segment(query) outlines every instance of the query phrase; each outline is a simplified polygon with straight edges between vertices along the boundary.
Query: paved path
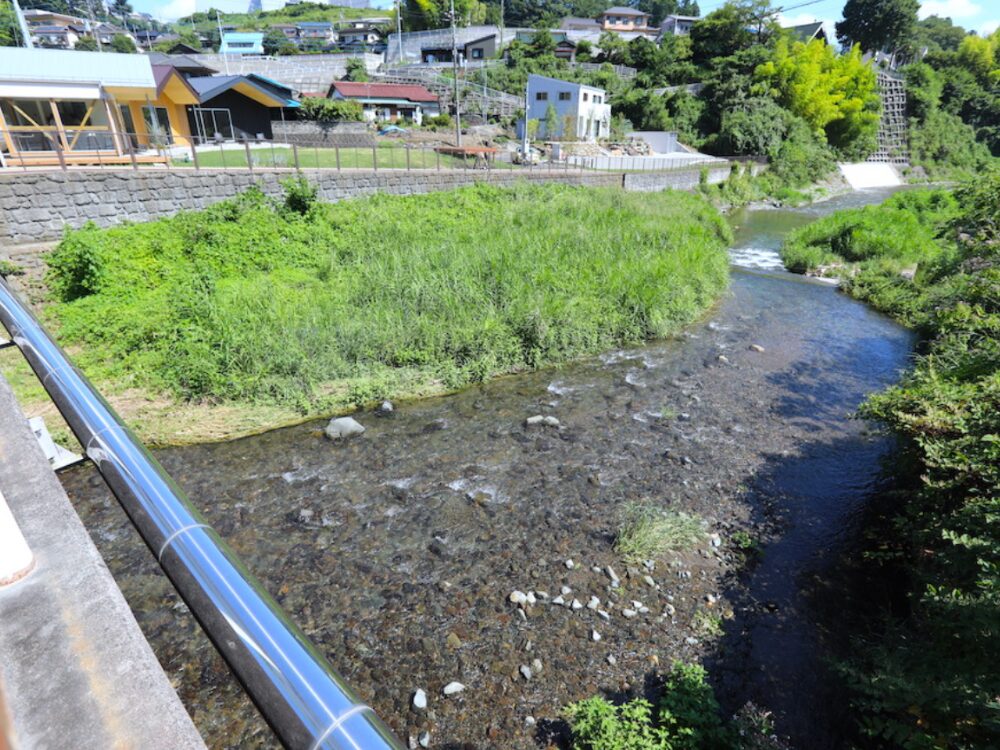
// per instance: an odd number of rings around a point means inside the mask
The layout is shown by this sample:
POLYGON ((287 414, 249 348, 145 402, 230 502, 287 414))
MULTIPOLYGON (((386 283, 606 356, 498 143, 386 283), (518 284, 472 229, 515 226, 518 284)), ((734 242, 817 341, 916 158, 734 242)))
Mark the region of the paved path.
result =
POLYGON ((0 489, 36 558, 35 570, 22 581, 0 590, 0 686, 12 724, 15 742, 21 750, 134 748, 144 750, 202 748, 206 747, 147 643, 123 597, 38 446, 6 381, 0 376, 0 489))

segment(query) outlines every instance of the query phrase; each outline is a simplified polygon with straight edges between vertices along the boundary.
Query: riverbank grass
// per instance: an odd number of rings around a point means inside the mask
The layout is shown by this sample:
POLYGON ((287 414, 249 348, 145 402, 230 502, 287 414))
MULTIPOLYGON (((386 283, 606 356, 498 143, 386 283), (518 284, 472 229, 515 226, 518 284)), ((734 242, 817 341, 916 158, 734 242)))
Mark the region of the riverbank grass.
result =
POLYGON ((650 559, 658 559, 668 552, 690 548, 705 537, 704 523, 698 517, 687 513, 661 508, 648 501, 630 503, 624 506, 613 549, 628 563, 637 564, 650 559))
MULTIPOLYGON (((78 363, 116 402, 116 394, 142 394, 168 417, 172 406, 263 410, 301 418, 328 415, 385 398, 406 398, 446 392, 502 374, 536 369, 627 344, 669 336, 702 314, 728 284, 727 225, 706 201, 686 193, 629 194, 619 190, 546 185, 484 186, 419 196, 376 196, 331 204, 317 203, 305 184, 289 184, 285 201, 270 199, 255 190, 205 210, 148 223, 101 229, 91 226, 70 232, 48 258, 50 303, 44 314, 62 342, 75 348, 78 363)), ((147 413, 142 435, 156 434, 158 443, 233 436, 219 425, 203 437, 189 424, 184 435, 171 435, 147 413)))

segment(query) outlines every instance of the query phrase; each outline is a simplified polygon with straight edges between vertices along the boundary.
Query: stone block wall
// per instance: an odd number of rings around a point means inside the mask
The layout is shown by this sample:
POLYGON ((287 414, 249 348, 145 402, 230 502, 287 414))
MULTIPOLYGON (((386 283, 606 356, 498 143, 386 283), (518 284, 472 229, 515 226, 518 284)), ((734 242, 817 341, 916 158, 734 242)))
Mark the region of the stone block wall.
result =
MULTIPOLYGON (((9 250, 13 246, 58 241, 66 227, 77 228, 92 220, 97 226, 111 226, 125 221, 140 222, 172 215, 180 211, 201 209, 256 185, 268 195, 280 195, 280 181, 296 173, 289 169, 241 171, 178 169, 125 169, 18 172, 0 174, 0 243, 9 250)), ((699 171, 624 174, 615 172, 580 172, 538 169, 534 170, 413 170, 381 170, 377 172, 356 170, 303 170, 303 174, 317 186, 321 199, 331 202, 373 193, 412 194, 446 190, 483 182, 506 185, 521 181, 619 187, 637 191, 658 191, 666 188, 689 189, 698 185, 699 171)), ((720 182, 728 176, 728 165, 710 171, 710 182, 720 182)))

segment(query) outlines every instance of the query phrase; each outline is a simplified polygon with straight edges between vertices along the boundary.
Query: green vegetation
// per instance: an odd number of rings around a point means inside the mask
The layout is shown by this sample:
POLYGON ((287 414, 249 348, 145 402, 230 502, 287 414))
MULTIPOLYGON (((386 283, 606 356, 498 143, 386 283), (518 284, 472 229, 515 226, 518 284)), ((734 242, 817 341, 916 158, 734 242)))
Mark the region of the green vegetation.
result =
MULTIPOLYGON (((380 169, 405 169, 407 165, 406 147, 402 144, 392 143, 380 143, 375 149, 354 147, 334 148, 299 147, 297 151, 299 168, 304 169, 324 168, 363 169, 372 169, 374 163, 380 169)), ((245 149, 225 149, 209 146, 202 146, 197 148, 199 167, 223 168, 247 168, 247 154, 245 149)), ((446 154, 439 154, 428 148, 412 148, 409 153, 411 169, 436 169, 439 163, 442 169, 475 166, 473 161, 446 154)), ((290 168, 295 166, 295 152, 289 147, 251 148, 250 159, 254 167, 290 168)), ((184 158, 173 159, 173 166, 194 167, 194 162, 185 153, 184 158)), ((497 161, 493 167, 501 169, 514 168, 512 164, 497 161)))
POLYGON ((297 115, 298 119, 311 120, 321 122, 363 122, 363 109, 360 103, 356 101, 331 99, 324 97, 307 97, 301 99, 297 115))
POLYGON ((545 366, 626 343, 670 335, 702 313, 727 284, 727 225, 705 201, 685 193, 628 194, 618 190, 525 185, 507 189, 485 186, 412 197, 382 195, 330 205, 312 202, 308 186, 293 181, 284 202, 275 202, 255 190, 205 210, 140 225, 70 231, 49 258, 48 282, 54 302, 47 310, 65 344, 80 345, 79 365, 102 384, 121 384, 188 402, 269 404, 317 415, 385 397, 442 392, 503 373, 545 366))
POLYGON ((866 214, 858 221, 834 217, 820 221, 831 231, 805 230, 790 244, 797 245, 807 236, 817 247, 824 232, 832 239, 826 250, 857 269, 845 289, 918 329, 926 341, 912 371, 898 385, 868 399, 860 414, 882 422, 905 440, 906 460, 916 464, 914 487, 902 493, 889 523, 889 538, 874 555, 884 563, 898 566, 908 574, 908 617, 885 613, 882 624, 856 643, 853 660, 843 667, 853 686, 861 730, 881 746, 907 748, 993 748, 1000 737, 997 700, 1000 690, 1000 522, 1000 176, 996 169, 958 188, 953 199, 940 192, 907 193, 866 214), (899 267, 915 262, 917 266, 901 277, 899 267), (905 211, 907 224, 894 231, 905 211), (851 225, 859 231, 839 231, 851 225))
POLYGON ((774 736, 770 717, 749 704, 730 722, 722 722, 720 708, 702 667, 675 662, 662 687, 662 694, 655 708, 651 702, 641 697, 616 706, 602 697, 594 697, 572 704, 564 709, 572 730, 572 749, 577 750, 778 750, 783 746, 774 736))
POLYGON ((627 503, 623 508, 614 546, 615 551, 628 563, 638 563, 648 559, 658 559, 667 552, 684 549, 692 546, 706 536, 702 520, 695 516, 682 512, 665 509, 649 501, 627 503))

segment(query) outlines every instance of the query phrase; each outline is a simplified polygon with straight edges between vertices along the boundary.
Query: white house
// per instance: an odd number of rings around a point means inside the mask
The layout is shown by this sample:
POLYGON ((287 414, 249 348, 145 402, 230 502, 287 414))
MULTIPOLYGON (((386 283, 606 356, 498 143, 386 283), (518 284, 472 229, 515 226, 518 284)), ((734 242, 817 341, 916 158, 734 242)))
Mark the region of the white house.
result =
POLYGON ((440 115, 439 98, 423 86, 414 84, 400 84, 361 82, 335 81, 329 89, 328 95, 330 99, 355 101, 361 104, 365 120, 371 122, 396 122, 402 120, 409 120, 419 125, 424 117, 440 115))
POLYGON ((660 27, 661 35, 666 35, 685 36, 689 35, 692 27, 700 18, 696 16, 691 16, 672 14, 665 17, 660 27))
POLYGON ((568 138, 591 141, 608 137, 610 133, 611 109, 604 89, 533 74, 528 77, 527 96, 527 119, 540 121, 536 137, 545 139, 568 138), (545 122, 550 106, 555 110, 557 125, 554 133, 547 132, 545 122), (567 125, 571 131, 566 132, 567 125))

